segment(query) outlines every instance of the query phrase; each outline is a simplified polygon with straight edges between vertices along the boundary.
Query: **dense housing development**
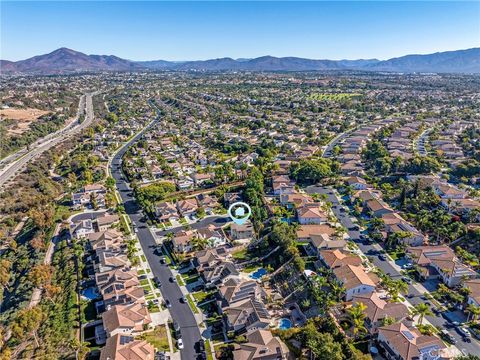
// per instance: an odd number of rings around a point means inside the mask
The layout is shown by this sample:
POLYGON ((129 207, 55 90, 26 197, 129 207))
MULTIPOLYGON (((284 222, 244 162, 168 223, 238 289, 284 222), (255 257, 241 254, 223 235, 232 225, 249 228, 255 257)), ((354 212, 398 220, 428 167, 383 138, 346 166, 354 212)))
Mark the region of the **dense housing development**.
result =
POLYGON ((480 78, 475 75, 422 73, 410 74, 351 71, 307 72, 139 71, 58 76, 2 76, 0 93, 5 119, 0 124, 2 136, 0 169, 6 169, 30 153, 33 159, 5 177, 0 194, 0 359, 232 359, 237 360, 322 359, 345 360, 382 359, 410 360, 449 359, 480 355, 480 78), (227 211, 239 201, 248 204, 252 213, 244 222, 233 221, 227 211), (59 139, 63 127, 89 121, 72 136, 59 139), (40 146, 48 135, 56 142, 39 152, 40 146), (30 114, 28 120, 14 122, 21 110, 30 114), (88 93, 92 101, 81 100, 88 93))

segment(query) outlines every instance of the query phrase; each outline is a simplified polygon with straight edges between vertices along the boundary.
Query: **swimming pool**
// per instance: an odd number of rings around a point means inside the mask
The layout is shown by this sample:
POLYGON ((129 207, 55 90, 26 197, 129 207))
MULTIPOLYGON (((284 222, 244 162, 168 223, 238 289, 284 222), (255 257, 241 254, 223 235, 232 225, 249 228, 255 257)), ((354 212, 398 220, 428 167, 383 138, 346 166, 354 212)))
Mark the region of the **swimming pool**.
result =
POLYGON ((281 318, 279 321, 279 323, 278 328, 282 330, 290 329, 292 327, 292 323, 290 319, 286 318, 281 318))
POLYGON ((265 275, 267 274, 267 273, 266 269, 262 268, 260 268, 251 274, 250 275, 251 278, 257 280, 261 278, 265 275))
POLYGON ((93 300, 99 297, 99 295, 95 287, 89 287, 82 291, 82 295, 86 298, 90 300, 93 300))

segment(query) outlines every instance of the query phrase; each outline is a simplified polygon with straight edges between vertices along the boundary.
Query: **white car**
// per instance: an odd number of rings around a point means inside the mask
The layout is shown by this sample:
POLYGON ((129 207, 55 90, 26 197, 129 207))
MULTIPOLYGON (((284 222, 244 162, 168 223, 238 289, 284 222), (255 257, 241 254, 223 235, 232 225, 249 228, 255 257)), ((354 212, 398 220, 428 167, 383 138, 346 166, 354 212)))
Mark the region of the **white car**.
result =
POLYGON ((177 347, 180 349, 183 349, 184 347, 182 339, 178 339, 177 343, 177 347))

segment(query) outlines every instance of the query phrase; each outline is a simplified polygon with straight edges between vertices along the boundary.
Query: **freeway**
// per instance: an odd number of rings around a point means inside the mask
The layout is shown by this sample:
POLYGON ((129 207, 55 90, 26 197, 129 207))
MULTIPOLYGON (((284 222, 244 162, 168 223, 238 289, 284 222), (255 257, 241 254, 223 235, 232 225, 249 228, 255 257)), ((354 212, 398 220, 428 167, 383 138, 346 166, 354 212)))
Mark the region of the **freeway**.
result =
MULTIPOLYGON (((451 324, 440 315, 426 316, 426 319, 433 325, 441 329, 446 329, 456 340, 456 347, 464 353, 475 354, 480 354, 480 342, 472 338, 470 342, 464 341, 463 337, 458 334, 451 324)), ((328 201, 332 203, 332 210, 342 225, 349 229, 356 225, 351 219, 347 211, 341 211, 342 206, 341 201, 331 188, 316 186, 311 186, 305 189, 308 194, 314 193, 325 194, 328 201)), ((391 261, 387 260, 383 261, 377 256, 369 256, 375 266, 394 279, 400 279, 404 276, 400 272, 398 267, 391 261)), ((353 240, 364 254, 368 255, 369 252, 382 250, 382 247, 378 244, 367 245, 360 242, 360 231, 352 230, 348 230, 349 237, 353 240)), ((419 287, 411 283, 408 287, 408 302, 414 305, 424 302, 424 293, 418 289, 419 287)))
POLYGON ((132 195, 132 192, 122 172, 121 167, 122 157, 131 145, 141 138, 144 132, 160 119, 160 115, 158 117, 123 146, 112 159, 110 167, 111 173, 116 182, 116 186, 119 193, 127 214, 138 231, 137 235, 144 253, 152 271, 154 276, 158 277, 162 284, 160 290, 164 299, 169 300, 172 306, 169 310, 172 317, 180 326, 181 337, 184 344, 184 349, 180 351, 182 359, 194 360, 196 356, 195 344, 202 338, 195 318, 188 304, 182 303, 178 300, 183 296, 182 292, 177 283, 171 282, 170 279, 174 276, 168 266, 160 263, 159 257, 155 252, 157 244, 153 235, 148 227, 141 220, 143 216, 140 207, 132 195))
POLYGON ((91 93, 87 93, 80 98, 78 111, 77 112, 77 119, 62 129, 54 133, 48 135, 30 146, 33 150, 23 149, 8 157, 8 161, 3 162, 8 162, 0 171, 0 188, 10 180, 20 173, 25 168, 28 163, 39 156, 46 151, 57 145, 73 135, 89 126, 93 122, 94 118, 92 97, 98 94, 98 92, 91 93), (80 116, 85 108, 85 120, 80 123, 80 116))

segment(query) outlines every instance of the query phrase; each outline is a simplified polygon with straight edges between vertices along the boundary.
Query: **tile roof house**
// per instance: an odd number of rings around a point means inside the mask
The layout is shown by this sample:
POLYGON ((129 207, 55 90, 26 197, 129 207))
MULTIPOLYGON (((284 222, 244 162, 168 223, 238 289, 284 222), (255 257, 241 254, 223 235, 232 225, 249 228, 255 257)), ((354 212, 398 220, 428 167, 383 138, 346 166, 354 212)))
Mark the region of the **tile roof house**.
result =
POLYGON ((154 360, 155 356, 155 350, 151 344, 144 340, 137 340, 132 336, 121 334, 117 334, 107 339, 105 346, 101 349, 100 360, 154 360))
POLYGON ((438 338, 434 336, 422 335, 419 330, 413 327, 409 327, 403 323, 398 323, 378 328, 378 341, 380 346, 384 348, 388 359, 403 360, 414 360, 426 358, 430 359, 429 354, 433 354, 438 355, 437 359, 445 359, 445 357, 441 355, 446 348, 445 344, 438 338))
POLYGON ((372 334, 377 332, 378 328, 382 326, 382 320, 387 317, 395 319, 395 321, 403 321, 409 314, 409 309, 404 303, 388 302, 379 298, 378 293, 373 292, 370 293, 354 295, 352 301, 353 304, 362 303, 367 307, 365 313, 366 317, 365 322, 368 331, 372 334))
POLYGON ((193 247, 192 241, 197 235, 196 231, 190 230, 183 230, 176 233, 172 240, 173 248, 175 252, 180 253, 188 252, 192 251, 193 247))
POLYGON ((333 269, 334 277, 344 286, 346 293, 345 297, 346 301, 350 301, 354 295, 369 293, 374 292, 376 287, 375 283, 369 275, 365 272, 363 268, 359 266, 349 265, 345 265, 333 269))
POLYGON ((249 239, 253 238, 254 234, 254 229, 252 224, 249 220, 245 223, 240 225, 241 224, 232 223, 230 227, 230 234, 233 240, 245 239, 249 239))
POLYGON ((361 258, 355 255, 344 252, 340 250, 336 249, 337 250, 324 250, 320 251, 320 255, 319 256, 323 263, 330 269, 334 269, 339 267, 348 265, 361 266, 362 262, 361 258))
POLYGON ((92 220, 88 219, 84 220, 82 220, 78 222, 70 224, 70 232, 73 238, 79 239, 95 232, 92 220))
POLYGON ((469 280, 464 283, 464 286, 469 289, 468 300, 467 299, 468 304, 472 304, 478 307, 480 307, 480 279, 471 279, 473 280, 469 280))
POLYGON ((174 203, 168 202, 163 202, 158 204, 155 211, 158 218, 161 221, 179 220, 179 215, 177 209, 177 208, 174 203))
POLYGON ((240 333, 251 330, 262 329, 269 327, 271 319, 270 315, 264 304, 260 301, 252 299, 247 299, 235 302, 230 306, 222 310, 224 316, 224 320, 227 331, 235 331, 236 333, 240 333))
POLYGON ((97 225, 99 231, 104 231, 108 229, 113 225, 119 222, 119 216, 114 214, 115 215, 112 215, 104 214, 104 216, 98 217, 96 220, 97 225))
POLYGON ((297 217, 298 221, 301 225, 314 224, 319 225, 328 221, 328 217, 326 213, 321 209, 317 203, 312 203, 310 204, 306 204, 298 208, 297 209, 297 217))
POLYGON ((404 245, 411 246, 420 246, 424 244, 425 240, 425 236, 413 226, 405 220, 396 212, 383 214, 381 217, 384 222, 385 231, 389 234, 400 233, 408 233, 409 235, 401 239, 401 241, 404 245))
POLYGON ((365 206, 368 211, 372 213, 372 216, 376 217, 380 217, 385 214, 390 213, 394 212, 393 211, 383 200, 377 199, 373 199, 366 201, 366 202, 365 206))
POLYGON ((218 291, 221 298, 220 303, 221 307, 231 306, 233 303, 247 299, 255 299, 260 298, 262 292, 260 287, 256 281, 252 280, 246 280, 241 278, 237 276, 230 276, 223 281, 218 287, 218 291))
POLYGON ((419 265, 420 274, 423 278, 428 279, 437 278, 443 281, 446 286, 453 287, 460 284, 466 279, 476 277, 476 272, 460 262, 451 248, 444 245, 442 246, 431 246, 411 247, 407 248, 406 255, 415 264, 419 265))
POLYGON ((145 303, 144 291, 140 284, 136 272, 132 270, 129 271, 124 269, 118 269, 105 273, 97 273, 95 276, 98 289, 103 298, 104 306, 106 308, 116 305, 138 303, 145 303))
POLYGON ((363 190, 367 189, 368 185, 364 179, 357 176, 353 176, 346 179, 346 184, 352 188, 356 190, 363 190))
POLYGON ((103 323, 108 337, 118 334, 128 334, 130 335, 142 332, 152 321, 147 307, 144 304, 137 303, 129 305, 115 305, 102 314, 103 323))
POLYGON ((245 343, 236 345, 233 351, 233 360, 283 360, 290 359, 291 357, 288 347, 277 337, 274 337, 269 330, 256 330, 246 334, 247 342, 245 343))
POLYGON ((196 200, 194 199, 184 199, 186 200, 181 200, 177 201, 176 206, 179 212, 183 216, 185 216, 194 215, 198 209, 198 205, 196 200))
POLYGON ((297 237, 299 241, 309 241, 312 237, 316 235, 325 234, 329 236, 335 234, 336 230, 335 228, 330 225, 326 224, 322 224, 320 225, 300 225, 297 230, 297 237))
POLYGON ((203 271, 205 268, 212 267, 226 260, 229 255, 229 253, 224 246, 214 248, 197 251, 194 255, 192 262, 193 266, 195 266, 199 272, 203 271))
POLYGON ((232 262, 228 261, 223 261, 213 266, 204 267, 200 273, 202 278, 207 286, 207 287, 211 287, 216 285, 224 281, 227 277, 232 276, 236 276, 240 274, 236 267, 232 262))
POLYGON ((122 233, 115 229, 105 230, 86 235, 90 245, 93 250, 106 249, 120 248, 124 243, 124 238, 122 233))

